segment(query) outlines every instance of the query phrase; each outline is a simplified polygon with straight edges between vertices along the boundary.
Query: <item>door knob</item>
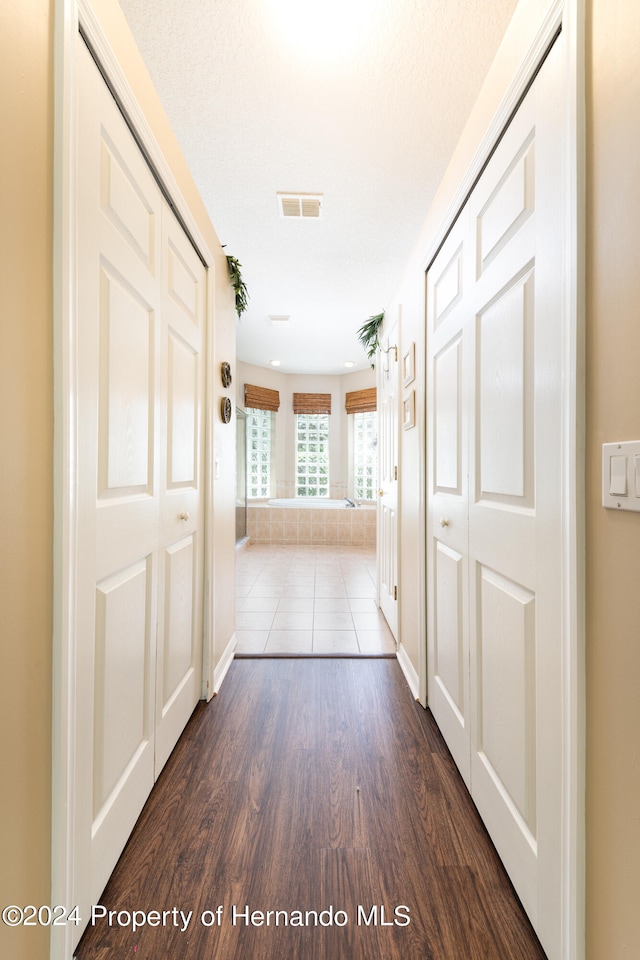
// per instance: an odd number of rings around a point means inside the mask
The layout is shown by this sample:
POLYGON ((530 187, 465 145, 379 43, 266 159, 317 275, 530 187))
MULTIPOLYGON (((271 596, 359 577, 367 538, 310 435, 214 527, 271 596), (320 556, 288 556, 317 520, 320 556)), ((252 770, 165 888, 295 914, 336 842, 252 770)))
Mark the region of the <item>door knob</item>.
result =
POLYGON ((183 521, 187 521, 189 519, 190 515, 187 511, 183 512, 179 515, 179 519, 183 521))
POLYGON ((384 492, 382 488, 381 487, 378 491, 378 495, 381 497, 383 496, 384 492))
POLYGON ((448 526, 450 521, 446 518, 442 517, 440 519, 440 524, 443 528, 448 526))

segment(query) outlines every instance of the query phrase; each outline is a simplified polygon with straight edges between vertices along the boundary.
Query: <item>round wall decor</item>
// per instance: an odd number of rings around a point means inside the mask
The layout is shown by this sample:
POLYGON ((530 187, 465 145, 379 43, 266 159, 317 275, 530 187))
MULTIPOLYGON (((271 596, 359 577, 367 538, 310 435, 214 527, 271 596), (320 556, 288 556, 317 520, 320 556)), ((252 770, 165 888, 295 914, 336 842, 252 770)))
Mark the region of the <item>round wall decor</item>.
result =
POLYGON ((227 397, 223 397, 221 400, 221 418, 224 423, 228 423, 231 421, 232 413, 232 407, 231 400, 227 397))
POLYGON ((228 388, 232 383, 232 379, 231 368, 230 363, 226 362, 221 362, 221 376, 222 384, 224 388, 228 388))

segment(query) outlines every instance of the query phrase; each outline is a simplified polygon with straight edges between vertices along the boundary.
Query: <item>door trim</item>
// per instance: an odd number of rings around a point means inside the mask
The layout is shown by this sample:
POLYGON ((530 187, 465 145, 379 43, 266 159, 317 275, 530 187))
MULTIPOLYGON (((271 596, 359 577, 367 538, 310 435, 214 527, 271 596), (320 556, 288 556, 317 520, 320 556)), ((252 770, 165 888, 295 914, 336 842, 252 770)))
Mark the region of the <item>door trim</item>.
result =
MULTIPOLYGON (((78 33, 82 33, 161 189, 195 247, 207 271, 206 297, 205 392, 206 397, 204 514, 205 518, 203 680, 202 696, 208 700, 214 693, 213 611, 212 606, 213 559, 211 539, 205 535, 212 515, 213 499, 211 459, 213 428, 212 382, 208 372, 213 369, 213 332, 215 277, 214 258, 174 174, 91 5, 90 0, 67 0, 55 5, 54 66, 55 139, 54 148, 54 594, 52 661, 52 851, 51 902, 73 906, 74 823, 76 806, 75 753, 76 698, 75 689, 75 665, 78 643, 76 608, 77 535, 79 526, 77 487, 78 416, 77 411, 77 356, 76 241, 77 104, 76 99, 78 33)), ((67 960, 72 954, 72 925, 51 929, 50 956, 54 960, 67 960)))
MULTIPOLYGON (((564 161, 566 253, 564 263, 564 391, 562 401, 563 460, 562 465, 562 557, 563 628, 562 725, 563 746, 562 779, 563 813, 561 862, 562 908, 562 960, 582 960, 585 948, 585 696, 584 555, 585 521, 584 480, 585 393, 584 384, 584 274, 585 164, 584 0, 553 0, 537 23, 529 18, 532 40, 447 206, 438 227, 433 232, 421 262, 423 281, 420 304, 421 317, 426 318, 426 273, 510 119, 539 68, 554 38, 561 29, 565 44, 564 161)), ((420 661, 420 700, 426 705, 427 676, 426 629, 420 661)), ((426 575, 428 522, 426 510, 421 564, 426 575)), ((426 595, 423 591, 421 617, 427 625, 426 595)), ((425 388, 425 418, 429 391, 425 388)), ((422 345, 426 362, 426 339, 422 345)))

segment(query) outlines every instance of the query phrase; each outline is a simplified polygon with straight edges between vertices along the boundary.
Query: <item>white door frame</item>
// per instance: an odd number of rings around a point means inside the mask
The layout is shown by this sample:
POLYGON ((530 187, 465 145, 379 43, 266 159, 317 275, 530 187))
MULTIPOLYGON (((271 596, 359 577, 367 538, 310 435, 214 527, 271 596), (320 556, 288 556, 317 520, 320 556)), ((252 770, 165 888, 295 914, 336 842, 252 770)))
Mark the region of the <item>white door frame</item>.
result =
MULTIPOLYGON (((211 461, 213 445, 212 401, 213 333, 215 278, 214 258, 177 181, 88 0, 63 0, 55 5, 55 50, 54 247, 54 568, 52 768, 52 902, 73 908, 73 849, 75 805, 75 733, 76 715, 75 664, 78 641, 76 615, 77 532, 79 523, 77 489, 77 451, 79 446, 77 407, 77 344, 76 261, 77 81, 76 46, 79 29, 83 33, 150 166, 207 268, 207 326, 206 357, 205 484, 204 499, 205 533, 203 679, 203 698, 214 695, 213 621, 212 598, 213 555, 211 539, 205 534, 211 523, 213 496, 211 461)), ((71 960, 72 926, 52 927, 50 951, 51 960, 71 960)))
MULTIPOLYGON (((565 41, 564 168, 561 173, 567 200, 565 230, 567 245, 564 263, 563 371, 562 430, 564 436, 562 471, 562 554, 563 633, 562 720, 563 755, 562 770, 563 819, 561 861, 562 887, 562 960, 583 960, 585 945, 585 854, 584 819, 585 748, 584 599, 584 431, 585 409, 584 384, 584 207, 585 185, 584 162, 586 140, 584 112, 584 0, 550 0, 544 16, 534 29, 529 48, 482 139, 422 260, 423 277, 480 175, 502 133, 531 82, 558 31, 562 29, 565 41)), ((420 665, 420 691, 422 703, 426 703, 427 677, 426 636, 425 632, 420 665)), ((426 515, 423 553, 425 573, 428 560, 426 515)), ((426 282, 421 292, 421 315, 426 318, 426 282)), ((420 613, 427 624, 426 604, 420 613)))

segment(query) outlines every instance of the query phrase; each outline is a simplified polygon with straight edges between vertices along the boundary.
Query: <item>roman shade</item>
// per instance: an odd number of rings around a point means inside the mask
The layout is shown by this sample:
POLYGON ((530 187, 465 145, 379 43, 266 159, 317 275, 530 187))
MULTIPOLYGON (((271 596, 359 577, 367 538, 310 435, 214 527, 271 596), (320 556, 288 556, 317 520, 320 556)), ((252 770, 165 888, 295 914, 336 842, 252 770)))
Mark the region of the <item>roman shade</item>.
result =
POLYGON ((279 408, 280 402, 279 391, 273 389, 261 387, 245 383, 244 404, 246 408, 258 409, 277 412, 279 408))
POLYGON ((293 393, 293 410, 294 414, 331 414, 331 394, 293 393))
POLYGON ((366 389, 348 392, 345 394, 345 407, 347 414, 352 414, 360 412, 369 412, 377 410, 377 389, 375 387, 366 389))

